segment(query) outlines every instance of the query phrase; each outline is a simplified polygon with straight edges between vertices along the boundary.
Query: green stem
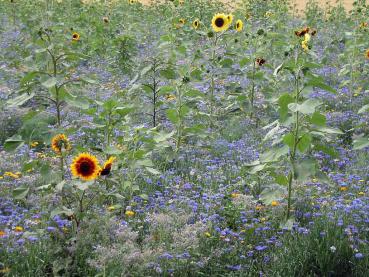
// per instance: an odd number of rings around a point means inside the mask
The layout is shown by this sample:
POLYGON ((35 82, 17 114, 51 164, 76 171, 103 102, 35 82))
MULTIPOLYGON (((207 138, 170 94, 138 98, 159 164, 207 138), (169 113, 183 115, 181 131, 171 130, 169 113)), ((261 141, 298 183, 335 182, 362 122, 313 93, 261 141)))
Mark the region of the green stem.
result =
POLYGON ((252 79, 251 94, 250 98, 251 108, 250 118, 252 119, 253 118, 254 104, 255 87, 255 79, 256 63, 256 59, 253 59, 253 64, 252 79))
POLYGON ((215 100, 214 102, 215 86, 215 75, 214 77, 215 62, 216 48, 219 36, 216 33, 215 36, 214 43, 212 51, 211 60, 213 64, 213 66, 211 74, 210 93, 210 126, 213 127, 214 120, 215 100))
MULTIPOLYGON (((295 178, 296 180, 296 170, 295 163, 297 147, 299 140, 299 113, 298 110, 295 114, 295 121, 293 135, 294 133, 294 139, 293 146, 292 150, 290 154, 290 162, 291 168, 290 172, 288 176, 288 200, 286 218, 288 220, 290 216, 291 205, 292 191, 292 183, 295 178)), ((295 76, 295 103, 297 106, 299 99, 300 92, 299 85, 299 74, 300 70, 295 76)))
POLYGON ((61 179, 64 180, 64 159, 63 154, 61 154, 60 159, 60 165, 61 179))

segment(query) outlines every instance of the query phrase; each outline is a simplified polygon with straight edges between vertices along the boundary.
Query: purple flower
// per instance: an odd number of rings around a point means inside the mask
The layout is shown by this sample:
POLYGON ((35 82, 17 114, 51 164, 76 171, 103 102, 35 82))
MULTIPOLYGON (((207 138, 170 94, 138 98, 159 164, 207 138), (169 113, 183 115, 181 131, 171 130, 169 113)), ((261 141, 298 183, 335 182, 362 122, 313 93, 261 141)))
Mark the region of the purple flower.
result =
POLYGON ((259 245, 254 248, 258 251, 263 251, 267 249, 268 247, 263 245, 259 245))

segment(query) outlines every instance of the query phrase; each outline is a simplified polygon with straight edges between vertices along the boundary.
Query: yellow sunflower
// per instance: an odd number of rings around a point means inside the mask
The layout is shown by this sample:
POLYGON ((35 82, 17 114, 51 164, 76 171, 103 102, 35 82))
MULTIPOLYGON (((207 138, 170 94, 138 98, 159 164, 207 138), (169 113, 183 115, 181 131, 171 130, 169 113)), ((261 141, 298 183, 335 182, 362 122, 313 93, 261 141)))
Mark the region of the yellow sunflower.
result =
POLYGON ((229 25, 232 24, 233 20, 233 15, 232 14, 228 14, 227 17, 228 23, 229 25))
POLYGON ((239 19, 239 20, 236 21, 236 23, 235 27, 238 32, 241 32, 243 29, 243 21, 239 19))
POLYGON ((71 165, 71 171, 73 176, 78 177, 82 179, 87 181, 96 179, 99 175, 101 168, 98 161, 96 157, 87 153, 82 153, 75 157, 71 165))
POLYGON ((211 23, 212 27, 215 32, 220 32, 225 31, 227 30, 229 26, 229 22, 227 17, 225 14, 221 13, 219 14, 215 14, 213 18, 211 23))
POLYGON ((180 20, 179 18, 179 22, 182 26, 183 25, 186 23, 186 20, 182 18, 180 20))
POLYGON ((116 160, 116 157, 113 156, 109 158, 104 164, 102 169, 101 170, 100 175, 104 176, 109 175, 112 167, 113 162, 116 160))
POLYGON ((200 23, 199 19, 195 19, 197 20, 194 20, 192 24, 193 28, 197 30, 200 26, 200 23))
POLYGON ((80 34, 76 32, 75 31, 72 35, 72 41, 79 41, 80 39, 80 34))
POLYGON ((68 139, 65 134, 58 134, 52 138, 51 146, 55 153, 59 154, 61 153, 63 149, 69 151, 71 148, 71 146, 68 139))
POLYGON ((365 53, 366 58, 369 59, 369 49, 367 49, 365 53))

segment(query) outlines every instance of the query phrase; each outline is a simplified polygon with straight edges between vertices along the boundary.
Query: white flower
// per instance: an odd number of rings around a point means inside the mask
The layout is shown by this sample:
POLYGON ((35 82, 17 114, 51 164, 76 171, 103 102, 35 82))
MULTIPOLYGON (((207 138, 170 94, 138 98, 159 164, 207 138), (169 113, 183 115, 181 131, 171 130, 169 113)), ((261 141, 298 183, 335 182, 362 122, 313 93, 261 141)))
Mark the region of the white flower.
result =
POLYGON ((335 246, 331 246, 330 249, 332 253, 335 253, 336 251, 336 247, 335 246))

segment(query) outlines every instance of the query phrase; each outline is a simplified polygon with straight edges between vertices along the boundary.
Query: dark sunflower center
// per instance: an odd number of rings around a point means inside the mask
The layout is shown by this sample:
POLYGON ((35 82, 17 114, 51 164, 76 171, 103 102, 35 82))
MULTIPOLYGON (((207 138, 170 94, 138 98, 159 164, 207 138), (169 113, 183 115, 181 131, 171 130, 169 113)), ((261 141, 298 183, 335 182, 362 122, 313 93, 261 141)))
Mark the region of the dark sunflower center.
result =
POLYGON ((236 27, 239 28, 240 26, 239 22, 238 24, 237 22, 236 27))
POLYGON ((225 22, 223 18, 217 18, 215 21, 215 25, 220 28, 221 27, 223 27, 225 22))
POLYGON ((77 38, 79 36, 75 34, 74 33, 73 38, 77 38))
POLYGON ((94 170, 94 166, 91 162, 87 161, 83 161, 80 165, 80 171, 82 175, 90 175, 93 171, 94 170))

